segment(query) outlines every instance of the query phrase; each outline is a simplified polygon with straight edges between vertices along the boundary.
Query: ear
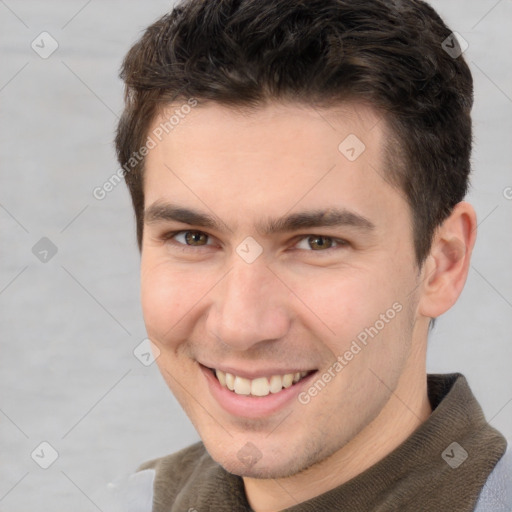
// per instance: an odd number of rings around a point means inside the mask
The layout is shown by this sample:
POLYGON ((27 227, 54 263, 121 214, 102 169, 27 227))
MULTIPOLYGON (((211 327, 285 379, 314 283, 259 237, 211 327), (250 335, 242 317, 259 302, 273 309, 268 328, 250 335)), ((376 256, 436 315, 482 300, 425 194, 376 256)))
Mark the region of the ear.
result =
POLYGON ((419 312, 426 317, 435 318, 444 313, 453 306, 462 291, 469 271, 470 259, 476 236, 477 225, 475 212, 472 206, 466 202, 460 202, 454 208, 451 214, 436 231, 429 254, 422 269, 422 291, 419 306, 419 312))

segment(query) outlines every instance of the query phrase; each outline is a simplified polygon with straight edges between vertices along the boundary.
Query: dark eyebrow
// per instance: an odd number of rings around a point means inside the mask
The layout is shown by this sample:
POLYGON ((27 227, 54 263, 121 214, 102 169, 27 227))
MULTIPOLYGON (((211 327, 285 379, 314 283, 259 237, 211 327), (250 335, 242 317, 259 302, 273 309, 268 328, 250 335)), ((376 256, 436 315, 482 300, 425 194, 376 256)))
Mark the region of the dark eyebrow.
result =
POLYGON ((371 221, 364 217, 348 210, 331 208, 331 209, 300 212, 292 214, 282 218, 269 220, 265 226, 258 231, 269 234, 294 231, 307 228, 332 227, 339 227, 344 226, 353 227, 363 231, 371 231, 375 229, 375 225, 371 221))
MULTIPOLYGON (((323 210, 316 210, 300 212, 288 215, 282 218, 268 220, 257 227, 258 233, 266 235, 295 231, 308 228, 335 227, 345 226, 368 232, 375 229, 375 225, 365 217, 345 209, 330 208, 323 210)), ((149 224, 164 221, 175 221, 191 225, 224 231, 222 224, 216 217, 195 210, 166 203, 156 202, 144 211, 144 223, 149 224)))
POLYGON ((183 207, 179 207, 168 203, 155 202, 144 211, 144 224, 150 224, 165 221, 175 221, 183 223, 202 227, 219 229, 220 224, 214 216, 183 207))

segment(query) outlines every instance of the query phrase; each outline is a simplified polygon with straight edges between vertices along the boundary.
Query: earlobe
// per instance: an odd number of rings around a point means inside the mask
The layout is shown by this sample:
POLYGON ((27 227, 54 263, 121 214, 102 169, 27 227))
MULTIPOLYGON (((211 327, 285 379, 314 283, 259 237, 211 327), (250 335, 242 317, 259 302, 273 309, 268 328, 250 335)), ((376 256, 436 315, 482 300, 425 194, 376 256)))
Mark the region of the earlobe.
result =
POLYGON ((452 307, 462 292, 469 270, 471 253, 476 239, 476 215, 472 206, 466 202, 460 202, 454 208, 450 216, 436 230, 429 255, 424 265, 422 274, 423 284, 419 307, 420 314, 430 318, 436 318, 452 307))

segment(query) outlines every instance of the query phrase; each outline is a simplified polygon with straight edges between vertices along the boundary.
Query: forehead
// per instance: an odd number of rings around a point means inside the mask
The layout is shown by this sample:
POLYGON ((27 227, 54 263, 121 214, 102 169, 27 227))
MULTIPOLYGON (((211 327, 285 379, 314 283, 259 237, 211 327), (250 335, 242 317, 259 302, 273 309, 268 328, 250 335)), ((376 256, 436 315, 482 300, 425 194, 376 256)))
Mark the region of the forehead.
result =
POLYGON ((299 208, 341 207, 376 220, 408 209, 400 191, 385 181, 386 171, 385 147, 387 127, 381 115, 370 107, 355 102, 324 108, 294 104, 271 103, 251 111, 239 111, 212 102, 180 112, 180 104, 171 105, 154 120, 149 133, 155 144, 146 158, 144 182, 146 208, 156 202, 166 201, 182 206, 211 211, 217 216, 239 221, 261 220, 262 215, 276 217, 299 208), (175 115, 174 125, 168 122, 175 115))

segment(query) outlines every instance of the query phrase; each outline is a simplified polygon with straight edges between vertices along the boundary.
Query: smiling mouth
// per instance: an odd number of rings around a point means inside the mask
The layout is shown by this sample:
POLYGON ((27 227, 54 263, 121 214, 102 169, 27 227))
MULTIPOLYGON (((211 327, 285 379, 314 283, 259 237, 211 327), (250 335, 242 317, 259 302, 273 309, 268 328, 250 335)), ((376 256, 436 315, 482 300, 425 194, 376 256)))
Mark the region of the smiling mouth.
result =
POLYGON ((216 369, 208 368, 215 376, 222 387, 231 391, 236 394, 245 396, 262 397, 272 394, 276 394, 296 384, 316 371, 314 370, 291 373, 280 375, 273 375, 269 377, 260 377, 253 379, 249 379, 216 369))

